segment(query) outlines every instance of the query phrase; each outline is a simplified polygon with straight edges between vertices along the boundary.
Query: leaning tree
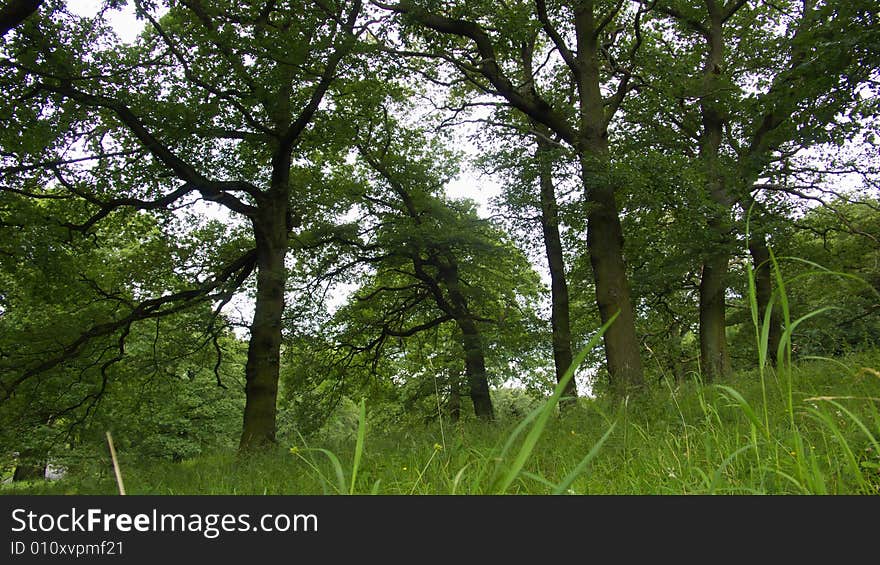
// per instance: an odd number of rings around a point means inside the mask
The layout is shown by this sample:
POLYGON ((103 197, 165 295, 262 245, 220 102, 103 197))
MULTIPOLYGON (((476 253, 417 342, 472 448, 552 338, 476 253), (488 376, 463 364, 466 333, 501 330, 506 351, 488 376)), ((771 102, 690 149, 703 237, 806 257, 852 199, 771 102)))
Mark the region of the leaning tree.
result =
POLYGON ((254 304, 246 366, 246 402, 240 448, 258 447, 274 442, 276 405, 290 233, 300 224, 302 214, 314 209, 313 187, 321 178, 304 172, 318 166, 311 153, 327 148, 346 134, 320 125, 333 118, 333 98, 347 89, 341 78, 354 69, 361 1, 322 2, 165 2, 134 0, 137 16, 146 22, 146 29, 131 46, 120 42, 100 18, 79 18, 65 11, 62 3, 50 3, 3 36, 0 78, 6 93, 1 111, 4 120, 1 170, 4 192, 30 198, 64 198, 68 203, 56 220, 75 237, 88 237, 104 222, 126 209, 167 217, 170 211, 195 210, 193 222, 211 206, 246 237, 204 239, 205 263, 179 267, 185 282, 152 294, 131 288, 127 296, 104 295, 103 300, 116 301, 111 314, 86 326, 73 338, 4 377, 3 394, 6 399, 24 382, 82 352, 92 339, 114 335, 123 338, 133 323, 173 314, 197 304, 210 304, 216 313, 255 277, 254 304))

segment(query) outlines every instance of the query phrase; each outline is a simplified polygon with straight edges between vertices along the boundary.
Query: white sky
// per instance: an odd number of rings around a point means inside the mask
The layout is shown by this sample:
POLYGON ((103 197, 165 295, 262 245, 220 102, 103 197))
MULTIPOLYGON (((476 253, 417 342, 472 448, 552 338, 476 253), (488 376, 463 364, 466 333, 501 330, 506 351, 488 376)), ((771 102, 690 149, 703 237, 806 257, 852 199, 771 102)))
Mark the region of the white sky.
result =
MULTIPOLYGON (((120 10, 109 10, 106 15, 109 22, 121 39, 127 43, 132 42, 143 29, 144 22, 137 20, 134 15, 134 6, 129 2, 120 10)), ((72 0, 68 2, 68 10, 77 15, 85 17, 94 17, 101 10, 102 0, 72 0)))

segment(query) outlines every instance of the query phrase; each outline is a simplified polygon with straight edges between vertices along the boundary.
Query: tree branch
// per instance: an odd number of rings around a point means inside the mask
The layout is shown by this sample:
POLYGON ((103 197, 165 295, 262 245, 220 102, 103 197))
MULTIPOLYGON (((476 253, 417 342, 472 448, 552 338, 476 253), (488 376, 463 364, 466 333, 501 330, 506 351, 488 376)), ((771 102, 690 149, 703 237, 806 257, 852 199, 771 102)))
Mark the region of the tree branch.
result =
POLYGON ((32 164, 27 165, 23 164, 14 166, 0 168, 0 174, 14 174, 42 169, 46 169, 89 161, 99 160, 116 157, 136 155, 144 150, 132 150, 130 151, 123 151, 106 153, 71 159, 59 159, 32 164))
POLYGON ((180 312, 199 304, 224 297, 235 290, 253 271, 256 265, 256 250, 251 250, 228 265, 212 280, 202 283, 199 287, 143 301, 134 306, 126 316, 113 321, 95 325, 80 334, 78 338, 63 346, 58 353, 32 367, 26 369, 10 383, 0 383, 3 389, 0 403, 9 399, 21 384, 36 375, 49 371, 77 354, 91 340, 112 334, 121 329, 125 332, 136 321, 166 316, 180 312), (231 278, 234 283, 228 291, 221 289, 231 278), (217 293, 212 292, 219 289, 217 293))
POLYGON ((496 90, 498 95, 504 98, 513 106, 537 121, 546 125, 572 146, 577 146, 579 138, 576 132, 561 115, 556 112, 547 102, 533 92, 522 93, 504 72, 498 63, 494 46, 487 32, 479 25, 470 21, 451 18, 430 12, 407 1, 396 4, 389 4, 373 0, 373 4, 381 8, 405 15, 425 26, 438 32, 458 36, 471 41, 474 45, 480 58, 479 71, 492 85, 496 90))
POLYGON ((353 4, 343 27, 343 33, 347 36, 341 43, 337 45, 327 62, 318 84, 306 104, 300 112, 295 120, 281 137, 280 146, 288 149, 301 134, 311 121, 326 93, 335 79, 336 70, 340 62, 353 48, 354 26, 362 7, 362 0, 356 0, 353 4))
POLYGON ((563 39, 553 25, 547 13, 546 4, 544 0, 535 0, 536 11, 543 30, 548 35, 563 59, 568 66, 575 77, 580 77, 582 71, 575 56, 565 43, 563 39))
POLYGON ((202 194, 203 199, 217 202, 231 210, 247 217, 254 217, 257 209, 243 202, 226 191, 233 190, 244 192, 259 200, 263 194, 252 184, 242 181, 212 181, 206 178, 191 165, 182 159, 154 136, 135 113, 120 101, 109 97, 86 93, 76 89, 68 82, 58 86, 43 84, 39 86, 46 91, 53 92, 77 101, 87 106, 104 108, 113 111, 120 120, 152 155, 171 170, 178 178, 191 185, 202 194))
POLYGON ((0 39, 13 28, 20 24, 37 10, 44 0, 8 0, 5 5, 0 11, 0 39))

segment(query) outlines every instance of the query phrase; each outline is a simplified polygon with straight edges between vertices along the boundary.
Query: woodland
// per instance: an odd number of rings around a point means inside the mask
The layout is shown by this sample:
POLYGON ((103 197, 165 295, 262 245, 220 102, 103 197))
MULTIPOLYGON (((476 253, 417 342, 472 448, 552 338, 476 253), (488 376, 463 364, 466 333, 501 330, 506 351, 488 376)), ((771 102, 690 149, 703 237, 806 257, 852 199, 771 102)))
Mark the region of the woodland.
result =
POLYGON ((87 16, 75 9, 76 0, 5 0, 0 5, 0 473, 3 492, 117 492, 163 493, 880 493, 880 7, 875 0, 315 0, 101 0, 87 16), (113 16, 126 12, 140 31, 128 41, 113 16))

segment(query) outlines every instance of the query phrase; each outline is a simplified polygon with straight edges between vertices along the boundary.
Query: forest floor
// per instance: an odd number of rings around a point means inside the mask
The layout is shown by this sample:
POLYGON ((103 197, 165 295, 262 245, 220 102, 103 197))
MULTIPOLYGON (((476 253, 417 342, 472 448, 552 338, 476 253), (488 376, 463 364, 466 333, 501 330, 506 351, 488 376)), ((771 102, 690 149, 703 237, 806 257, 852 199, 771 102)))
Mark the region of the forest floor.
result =
MULTIPOLYGON (((230 450, 179 462, 135 460, 120 452, 121 471, 128 494, 620 494, 880 494, 880 350, 834 359, 807 361, 779 374, 771 370, 739 373, 727 382, 708 385, 660 383, 651 392, 620 402, 586 398, 559 416, 539 409, 519 421, 468 422, 440 427, 438 421, 391 432, 373 429, 368 420, 348 437, 326 445, 281 445, 271 453, 240 457, 230 450)), ((0 494, 112 494, 118 492, 114 474, 109 464, 100 473, 70 474, 57 481, 2 485, 0 494)))

